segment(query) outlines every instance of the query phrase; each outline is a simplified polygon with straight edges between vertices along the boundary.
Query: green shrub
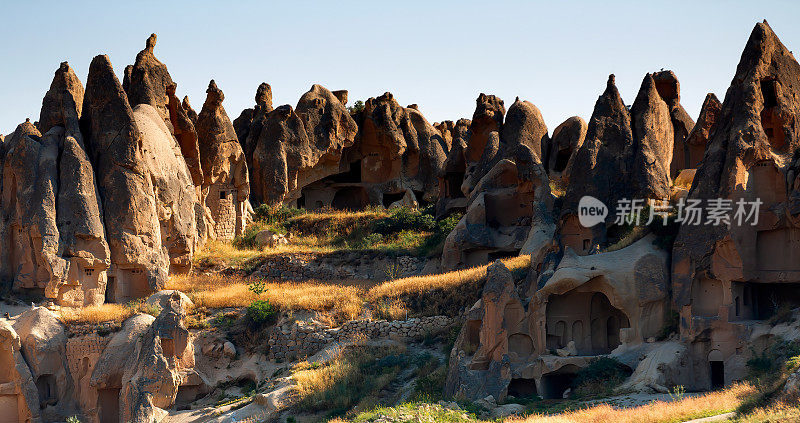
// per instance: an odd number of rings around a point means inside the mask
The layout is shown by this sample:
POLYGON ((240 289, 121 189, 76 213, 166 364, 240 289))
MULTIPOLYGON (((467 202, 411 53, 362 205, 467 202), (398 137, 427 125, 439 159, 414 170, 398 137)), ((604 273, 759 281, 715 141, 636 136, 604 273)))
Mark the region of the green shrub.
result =
POLYGON ((251 325, 255 327, 260 327, 273 324, 277 319, 278 313, 278 309, 272 305, 269 301, 263 300, 255 300, 247 307, 246 316, 251 325))
POLYGON ((572 385, 576 395, 582 397, 593 397, 610 395, 615 387, 619 385, 632 373, 631 369, 613 358, 607 357, 602 357, 593 361, 586 367, 582 369, 577 373, 572 385))
POLYGON ((433 215, 419 210, 414 210, 404 207, 392 210, 388 216, 376 222, 374 228, 374 232, 384 235, 388 235, 406 230, 411 231, 430 231, 435 228, 436 223, 433 215))
POLYGON ((277 224, 281 224, 294 217, 302 215, 307 213, 306 210, 292 207, 288 207, 284 205, 276 206, 269 206, 265 204, 262 204, 254 209, 253 219, 256 221, 260 221, 270 225, 277 224))
POLYGON ((458 213, 454 213, 436 222, 434 233, 426 239, 420 248, 420 253, 428 256, 441 254, 443 245, 447 237, 455 228, 458 223, 464 214, 458 213))

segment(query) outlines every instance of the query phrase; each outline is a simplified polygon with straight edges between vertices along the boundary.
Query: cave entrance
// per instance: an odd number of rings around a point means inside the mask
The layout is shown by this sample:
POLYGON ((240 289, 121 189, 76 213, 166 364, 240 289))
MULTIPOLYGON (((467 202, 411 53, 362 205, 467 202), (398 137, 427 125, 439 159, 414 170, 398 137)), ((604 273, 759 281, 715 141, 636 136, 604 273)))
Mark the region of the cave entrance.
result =
POLYGON ((332 207, 341 210, 363 210, 369 203, 369 199, 366 190, 362 187, 345 187, 338 190, 335 194, 332 201, 332 207))
POLYGON ((723 388, 725 384, 724 381, 724 361, 710 361, 710 371, 711 389, 715 390, 723 388))
POLYGON ((592 295, 590 309, 591 340, 592 350, 593 354, 605 354, 610 352, 620 345, 620 338, 619 333, 621 328, 626 328, 630 326, 627 316, 620 310, 612 306, 607 297, 603 294, 598 292, 592 295))
POLYGON ((461 186, 463 182, 464 176, 464 172, 449 172, 445 174, 446 188, 446 196, 453 199, 458 198, 464 198, 465 196, 461 190, 461 186))
POLYGON ((509 382, 507 394, 516 398, 527 399, 535 398, 538 394, 535 380, 531 378, 514 378, 509 382))
POLYGON ((783 151, 787 145, 783 128, 784 123, 778 112, 778 85, 776 79, 765 79, 760 82, 760 86, 763 100, 763 108, 760 114, 762 127, 772 148, 779 151, 783 151))
POLYGON ((116 277, 111 275, 110 276, 110 272, 107 277, 107 283, 105 293, 105 303, 115 303, 116 277))
POLYGON ((559 150, 556 156, 554 171, 557 172, 562 172, 566 169, 570 156, 571 158, 572 151, 569 149, 563 149, 559 150))
POLYGON ((332 175, 329 177, 324 179, 323 181, 328 181, 336 183, 362 183, 362 177, 361 173, 362 167, 361 160, 349 163, 349 167, 348 171, 332 175))
POLYGON ((99 416, 100 423, 117 423, 120 419, 119 395, 120 395, 121 388, 108 388, 104 389, 98 389, 98 394, 99 416))
POLYGON ((542 376, 541 381, 542 398, 547 399, 562 399, 567 389, 571 388, 579 368, 574 365, 567 365, 554 372, 542 376))
POLYGON ((39 398, 40 408, 44 408, 48 406, 58 404, 58 399, 55 380, 53 374, 44 374, 37 377, 35 384, 37 388, 39 398))
POLYGON ((384 193, 382 196, 382 203, 385 208, 389 208, 392 203, 402 200, 405 195, 405 191, 397 193, 384 193))

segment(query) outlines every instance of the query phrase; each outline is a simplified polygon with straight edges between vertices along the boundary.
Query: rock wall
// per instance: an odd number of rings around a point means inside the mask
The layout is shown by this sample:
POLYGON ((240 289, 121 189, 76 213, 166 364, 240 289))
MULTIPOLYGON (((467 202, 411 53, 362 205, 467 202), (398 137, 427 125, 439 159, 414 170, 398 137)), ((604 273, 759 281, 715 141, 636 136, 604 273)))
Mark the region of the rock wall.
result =
POLYGON ((424 260, 410 256, 400 256, 395 258, 376 253, 372 254, 345 253, 328 255, 305 253, 305 254, 293 253, 267 256, 263 264, 250 276, 290 280, 304 280, 313 279, 325 281, 339 279, 383 280, 413 275, 421 271, 424 265, 424 260))
POLYGON ((267 343, 269 347, 268 358, 278 360, 293 360, 304 357, 310 357, 334 342, 343 343, 355 341, 387 339, 404 340, 417 340, 429 335, 441 332, 451 324, 451 319, 445 316, 435 316, 431 317, 413 318, 400 321, 372 320, 366 319, 349 321, 338 328, 330 328, 301 324, 294 322, 276 326, 270 330, 267 343))

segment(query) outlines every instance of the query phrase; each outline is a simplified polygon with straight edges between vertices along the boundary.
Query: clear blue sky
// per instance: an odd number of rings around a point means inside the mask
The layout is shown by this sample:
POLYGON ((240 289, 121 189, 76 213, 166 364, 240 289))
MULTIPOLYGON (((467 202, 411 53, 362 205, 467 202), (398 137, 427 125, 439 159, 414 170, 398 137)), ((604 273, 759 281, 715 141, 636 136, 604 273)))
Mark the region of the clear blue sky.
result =
POLYGON ((800 2, 786 1, 739 1, 712 3, 697 0, 661 2, 596 2, 396 1, 242 2, 234 4, 203 2, 81 2, 16 2, 3 4, 0 28, 0 133, 7 134, 27 117, 37 121, 42 99, 60 62, 68 60, 84 84, 92 56, 108 53, 119 77, 153 31, 159 35, 156 56, 167 65, 181 96, 188 94, 194 107, 200 111, 208 82, 212 77, 226 94, 225 107, 232 120, 246 107, 251 107, 257 85, 264 80, 272 85, 275 105, 292 104, 315 82, 332 89, 349 89, 351 102, 391 91, 402 105, 417 103, 430 122, 472 116, 478 92, 500 95, 508 108, 516 95, 539 106, 551 132, 556 125, 573 114, 588 119, 609 73, 614 73, 625 103, 632 104, 644 73, 664 68, 674 70, 680 79, 683 105, 695 119, 706 92, 714 92, 722 101, 746 41, 755 23, 766 18, 787 47, 800 51, 800 2))

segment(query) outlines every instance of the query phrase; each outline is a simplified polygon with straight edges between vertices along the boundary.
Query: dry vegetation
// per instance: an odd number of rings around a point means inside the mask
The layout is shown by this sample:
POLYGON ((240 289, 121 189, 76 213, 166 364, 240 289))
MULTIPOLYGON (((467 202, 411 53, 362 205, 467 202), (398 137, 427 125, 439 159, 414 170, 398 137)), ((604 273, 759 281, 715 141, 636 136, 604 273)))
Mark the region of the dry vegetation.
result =
POLYGON ((642 406, 623 409, 617 409, 607 404, 599 405, 584 409, 551 416, 541 415, 534 415, 508 421, 516 423, 571 423, 575 422, 592 423, 612 422, 619 423, 656 423, 679 422, 726 413, 736 410, 739 405, 756 391, 752 386, 744 384, 738 384, 722 391, 712 392, 697 396, 685 397, 681 400, 669 402, 657 401, 642 406))
MULTIPOLYGON (((232 307, 245 307, 257 299, 266 300, 284 310, 306 310, 330 313, 338 321, 357 318, 362 314, 365 305, 379 312, 379 317, 399 319, 410 314, 428 314, 453 308, 452 297, 477 297, 481 291, 475 287, 485 279, 487 265, 473 268, 434 275, 409 277, 382 282, 373 282, 356 280, 339 282, 335 284, 316 281, 296 282, 266 281, 264 292, 258 297, 248 289, 249 279, 235 275, 173 275, 167 283, 166 289, 177 289, 187 294, 198 308, 210 309, 232 307)), ((529 261, 528 255, 503 260, 512 271, 527 268, 529 261)), ((464 303, 463 298, 456 303, 464 303)))
POLYGON ((160 311, 157 306, 150 306, 142 300, 123 304, 106 303, 98 306, 91 306, 80 308, 62 308, 60 312, 62 320, 66 323, 81 324, 79 323, 97 324, 107 322, 115 322, 119 323, 132 316, 139 313, 143 313, 155 315, 160 311))

